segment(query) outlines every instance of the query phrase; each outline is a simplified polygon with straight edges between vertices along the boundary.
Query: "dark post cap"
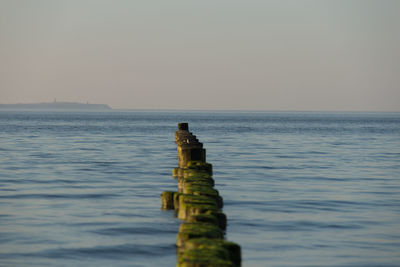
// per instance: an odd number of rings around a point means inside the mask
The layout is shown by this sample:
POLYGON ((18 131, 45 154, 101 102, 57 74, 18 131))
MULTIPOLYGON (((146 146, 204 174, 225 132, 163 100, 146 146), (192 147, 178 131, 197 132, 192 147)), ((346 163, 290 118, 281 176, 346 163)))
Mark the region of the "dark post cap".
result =
POLYGON ((178 123, 178 130, 183 130, 188 131, 189 129, 188 123, 178 123))

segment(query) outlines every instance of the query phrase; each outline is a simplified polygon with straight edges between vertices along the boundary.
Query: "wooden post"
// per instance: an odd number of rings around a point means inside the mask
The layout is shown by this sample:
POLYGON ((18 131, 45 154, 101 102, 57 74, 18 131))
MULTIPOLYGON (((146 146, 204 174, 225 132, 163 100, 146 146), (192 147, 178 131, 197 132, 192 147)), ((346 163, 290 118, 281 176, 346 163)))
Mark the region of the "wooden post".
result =
POLYGON ((177 248, 177 266, 184 266, 188 267, 201 266, 241 266, 241 250, 239 245, 229 242, 224 239, 224 231, 226 227, 226 216, 221 210, 223 205, 223 201, 218 192, 214 187, 214 181, 212 177, 212 165, 206 162, 206 151, 203 147, 203 144, 190 132, 188 123, 178 123, 178 129, 175 133, 175 143, 177 144, 178 162, 178 167, 173 169, 173 176, 178 178, 178 192, 163 192, 161 195, 163 209, 174 209, 180 219, 184 221, 180 226, 176 242, 177 248))

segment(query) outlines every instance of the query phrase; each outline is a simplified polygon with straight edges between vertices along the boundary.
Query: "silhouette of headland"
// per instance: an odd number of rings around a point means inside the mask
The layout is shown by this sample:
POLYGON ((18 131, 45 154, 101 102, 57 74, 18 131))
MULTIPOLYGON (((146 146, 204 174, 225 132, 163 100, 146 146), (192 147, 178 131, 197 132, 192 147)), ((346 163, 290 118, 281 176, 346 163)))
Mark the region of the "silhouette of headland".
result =
POLYGON ((91 104, 87 103, 69 102, 59 102, 53 101, 55 102, 41 103, 18 104, 0 104, 0 109, 24 110, 111 110, 112 108, 106 104, 91 104))

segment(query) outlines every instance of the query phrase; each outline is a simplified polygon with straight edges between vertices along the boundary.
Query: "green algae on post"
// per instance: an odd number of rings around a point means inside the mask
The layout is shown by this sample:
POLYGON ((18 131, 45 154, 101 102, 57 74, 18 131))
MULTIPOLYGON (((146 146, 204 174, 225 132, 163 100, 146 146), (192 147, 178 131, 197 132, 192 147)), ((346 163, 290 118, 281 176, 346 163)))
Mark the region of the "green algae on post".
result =
POLYGON ((212 174, 212 164, 206 162, 196 161, 189 161, 186 166, 188 169, 199 170, 205 171, 207 173, 211 176, 212 174))
POLYGON ((205 196, 197 196, 193 195, 181 194, 179 197, 178 214, 178 218, 184 220, 188 217, 192 215, 195 215, 209 212, 218 212, 219 208, 217 202, 212 198, 205 196))
POLYGON ((199 214, 195 215, 191 215, 187 217, 186 221, 190 223, 209 223, 220 226, 220 223, 217 217, 211 214, 199 214))
POLYGON ((184 223, 180 225, 179 231, 177 237, 177 241, 176 245, 179 247, 183 247, 184 246, 186 241, 193 238, 199 238, 203 237, 210 238, 223 238, 223 233, 221 229, 217 226, 213 224, 207 223, 184 223))
POLYGON ((235 265, 229 258, 229 253, 225 249, 221 248, 207 248, 203 249, 191 249, 185 250, 182 254, 178 255, 178 262, 177 267, 200 267, 205 266, 226 267, 230 267, 241 266, 239 265, 235 265))
POLYGON ((186 194, 203 195, 212 197, 219 196, 219 192, 208 185, 195 185, 189 184, 187 187, 186 185, 184 189, 183 187, 183 193, 186 194))
POLYGON ((224 233, 227 223, 226 215, 221 211, 223 204, 223 200, 218 191, 214 187, 215 183, 212 177, 213 172, 212 165, 206 162, 206 151, 203 147, 203 144, 189 131, 189 127, 187 123, 178 123, 178 129, 175 133, 175 143, 177 144, 178 160, 178 167, 173 169, 172 176, 177 179, 178 185, 178 192, 165 191, 161 195, 163 209, 174 209, 178 218, 184 221, 180 226, 176 239, 177 251, 177 266, 195 267, 216 266, 221 267, 226 266, 237 267, 241 266, 241 254, 240 245, 224 240, 224 233))
POLYGON ((174 209, 174 194, 177 192, 165 191, 161 194, 162 205, 162 209, 168 210, 173 209, 174 209))
POLYGON ((208 211, 205 213, 197 214, 193 214, 186 217, 186 221, 195 223, 198 222, 203 222, 215 224, 219 226, 223 231, 224 229, 225 231, 227 222, 226 221, 226 215, 223 213, 219 211, 208 211))
POLYGON ((186 178, 182 177, 178 179, 179 186, 180 184, 182 187, 186 185, 205 185, 213 187, 215 183, 215 181, 210 177, 188 177, 186 178))
POLYGON ((183 177, 192 177, 201 178, 199 177, 207 178, 211 178, 211 174, 208 172, 204 170, 188 169, 184 169, 183 172, 183 177))
POLYGON ((228 252, 229 256, 229 259, 236 265, 234 266, 239 266, 241 262, 241 250, 240 246, 235 243, 231 242, 221 239, 199 238, 195 238, 187 241, 185 244, 186 249, 206 249, 206 248, 210 249, 218 247, 220 247, 224 249, 228 252))

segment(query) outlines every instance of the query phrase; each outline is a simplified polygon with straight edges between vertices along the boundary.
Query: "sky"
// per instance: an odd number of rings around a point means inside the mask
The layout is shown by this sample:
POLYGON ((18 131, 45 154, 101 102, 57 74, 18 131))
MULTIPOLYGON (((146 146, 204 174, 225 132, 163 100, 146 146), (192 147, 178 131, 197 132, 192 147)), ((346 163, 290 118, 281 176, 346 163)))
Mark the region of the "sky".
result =
POLYGON ((100 103, 119 109, 268 110, 375 111, 400 111, 400 1, 392 0, 146 0, 0 0, 0 103, 27 103, 61 101, 100 103))

